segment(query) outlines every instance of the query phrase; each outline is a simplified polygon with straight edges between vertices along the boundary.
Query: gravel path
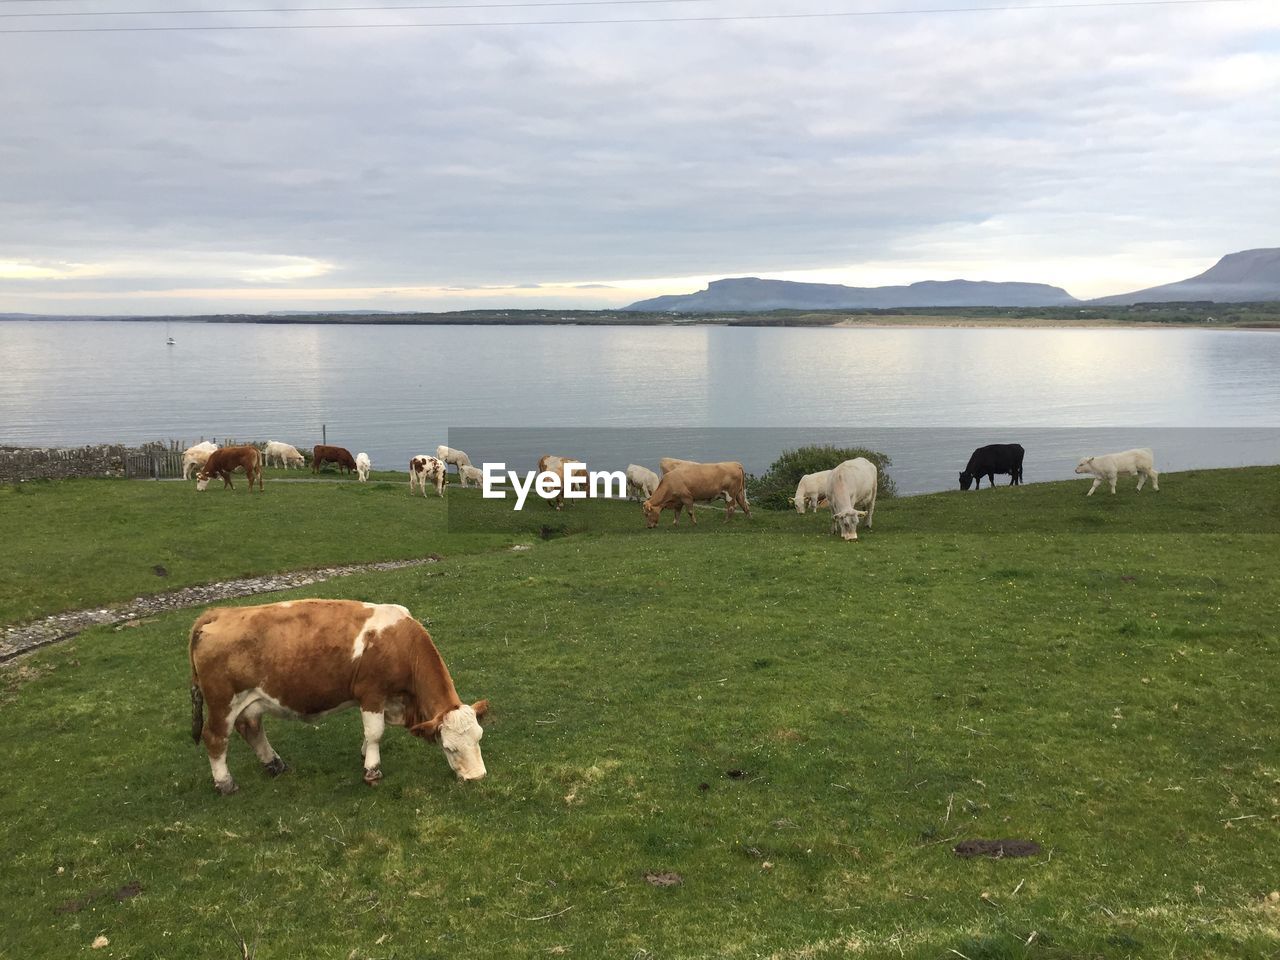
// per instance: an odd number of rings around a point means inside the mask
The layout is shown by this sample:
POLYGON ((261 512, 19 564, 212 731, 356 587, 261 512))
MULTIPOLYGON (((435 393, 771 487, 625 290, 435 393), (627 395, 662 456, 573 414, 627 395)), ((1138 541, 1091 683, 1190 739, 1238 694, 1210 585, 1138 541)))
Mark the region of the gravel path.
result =
POLYGON ((136 598, 129 604, 55 614, 36 621, 5 628, 0 636, 0 664, 40 647, 70 638, 92 626, 115 624, 135 625, 139 618, 183 608, 203 605, 216 601, 295 588, 357 573, 397 570, 437 562, 443 558, 433 554, 426 557, 407 560, 333 566, 309 570, 236 579, 188 587, 166 593, 136 598))

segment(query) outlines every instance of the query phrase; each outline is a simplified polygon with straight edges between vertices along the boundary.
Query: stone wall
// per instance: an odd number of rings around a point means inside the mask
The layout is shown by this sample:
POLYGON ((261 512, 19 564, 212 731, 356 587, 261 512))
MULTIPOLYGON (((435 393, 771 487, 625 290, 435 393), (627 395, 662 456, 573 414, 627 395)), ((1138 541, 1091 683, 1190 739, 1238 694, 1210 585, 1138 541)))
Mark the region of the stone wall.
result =
POLYGON ((0 482, 13 482, 26 480, 95 477, 126 477, 126 460, 127 456, 170 450, 170 444, 154 443, 135 448, 109 444, 92 445, 74 448, 0 447, 0 482))

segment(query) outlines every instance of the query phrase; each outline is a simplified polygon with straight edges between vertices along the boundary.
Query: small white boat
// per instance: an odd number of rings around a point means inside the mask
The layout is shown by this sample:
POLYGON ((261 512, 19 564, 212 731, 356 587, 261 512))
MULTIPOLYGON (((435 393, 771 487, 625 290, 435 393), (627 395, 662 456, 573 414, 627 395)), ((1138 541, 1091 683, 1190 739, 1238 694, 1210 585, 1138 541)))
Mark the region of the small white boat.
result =
POLYGON ((176 340, 171 336, 166 339, 166 344, 171 346, 176 345, 176 340))

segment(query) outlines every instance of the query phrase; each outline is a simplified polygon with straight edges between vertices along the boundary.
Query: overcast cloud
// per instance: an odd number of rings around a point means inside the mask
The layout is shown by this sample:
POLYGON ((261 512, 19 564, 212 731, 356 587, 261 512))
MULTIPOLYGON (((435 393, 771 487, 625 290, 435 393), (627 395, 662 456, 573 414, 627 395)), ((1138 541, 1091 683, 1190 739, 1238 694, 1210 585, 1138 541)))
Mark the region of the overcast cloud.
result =
MULTIPOLYGON (((1090 297, 1186 278, 1232 250, 1280 244, 1280 5, 1262 0, 1235 3, 760 21, 376 30, 0 35, 0 311, 146 313, 318 308, 457 309, 474 306, 612 306, 657 293, 689 292, 717 276, 756 275, 868 285, 954 278, 1041 281, 1090 297)), ((887 0, 676 0, 635 6, 178 17, 0 19, 0 27, 190 23, 401 22, 678 17, 911 7, 887 0)), ((3 14, 49 11, 52 3, 4 3, 3 14)), ((140 0, 110 0, 95 9, 148 9, 140 0)))

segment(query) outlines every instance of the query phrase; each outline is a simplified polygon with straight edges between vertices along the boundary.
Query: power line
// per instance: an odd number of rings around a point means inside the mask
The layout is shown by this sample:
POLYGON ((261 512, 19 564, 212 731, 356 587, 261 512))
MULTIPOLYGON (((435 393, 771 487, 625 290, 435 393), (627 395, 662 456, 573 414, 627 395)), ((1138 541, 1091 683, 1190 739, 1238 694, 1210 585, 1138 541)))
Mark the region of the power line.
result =
POLYGON ((576 19, 529 21, 476 21, 417 23, 251 24, 41 28, 0 29, 0 34, 118 33, 131 32, 260 31, 383 29, 479 28, 531 26, 626 25, 669 23, 741 22, 926 15, 985 12, 1016 12, 1030 10, 1065 10, 1249 3, 1255 0, 1103 0, 1103 2, 924 8, 892 10, 825 12, 807 13, 611 19, 576 19))
MULTIPOLYGON (((473 5, 443 4, 384 5, 325 7, 280 7, 149 10, 70 11, 42 12, 0 13, 0 19, 20 18, 94 17, 160 15, 203 15, 277 13, 385 11, 410 10, 452 10, 465 11, 489 9, 554 7, 599 6, 714 2, 714 0, 551 0, 551 2, 516 2, 482 3, 473 5)), ((32 0, 17 0, 17 2, 32 2, 32 0)))

